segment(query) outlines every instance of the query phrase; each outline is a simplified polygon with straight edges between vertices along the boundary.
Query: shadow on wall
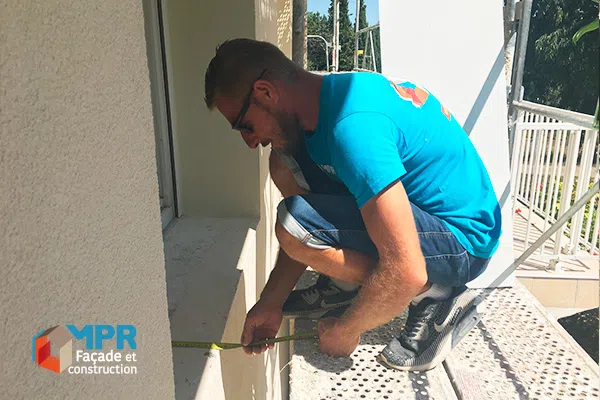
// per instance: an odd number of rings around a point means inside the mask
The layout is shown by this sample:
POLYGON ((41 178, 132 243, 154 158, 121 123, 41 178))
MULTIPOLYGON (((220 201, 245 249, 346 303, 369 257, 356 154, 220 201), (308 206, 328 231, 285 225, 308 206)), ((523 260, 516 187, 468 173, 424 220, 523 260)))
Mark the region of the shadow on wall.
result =
POLYGON ((278 22, 278 11, 273 0, 255 0, 255 35, 254 39, 259 40, 263 40, 273 42, 277 36, 278 30, 277 24, 278 22))
POLYGON ((292 26, 291 22, 292 18, 292 2, 285 0, 277 0, 278 7, 277 24, 277 45, 283 52, 287 54, 291 53, 292 41, 292 26))
POLYGON ((504 48, 500 48, 499 52, 494 63, 491 68, 489 73, 463 125, 464 132, 465 131, 469 137, 491 94, 500 75, 504 72, 505 62, 505 57, 504 48))

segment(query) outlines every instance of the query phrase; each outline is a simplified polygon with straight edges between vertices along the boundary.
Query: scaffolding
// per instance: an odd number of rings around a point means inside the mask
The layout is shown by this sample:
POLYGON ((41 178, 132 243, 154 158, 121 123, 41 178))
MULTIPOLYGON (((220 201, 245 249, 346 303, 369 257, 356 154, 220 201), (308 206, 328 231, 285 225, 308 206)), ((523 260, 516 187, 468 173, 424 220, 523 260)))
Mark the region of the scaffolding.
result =
POLYGON ((378 72, 375 49, 373 35, 373 31, 379 28, 379 23, 373 25, 356 31, 355 50, 355 57, 354 70, 361 71, 373 71, 378 72), (365 33, 367 37, 365 48, 363 52, 362 66, 360 68, 358 65, 358 56, 359 50, 358 45, 359 39, 359 35, 365 33))

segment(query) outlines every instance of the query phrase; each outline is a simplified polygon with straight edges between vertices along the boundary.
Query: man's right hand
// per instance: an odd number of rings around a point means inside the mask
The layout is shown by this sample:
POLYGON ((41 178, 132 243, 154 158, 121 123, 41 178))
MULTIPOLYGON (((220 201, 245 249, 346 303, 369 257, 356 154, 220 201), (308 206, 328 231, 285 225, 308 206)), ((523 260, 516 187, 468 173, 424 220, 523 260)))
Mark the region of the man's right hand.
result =
POLYGON ((268 339, 275 338, 281 324, 283 316, 281 307, 269 303, 260 299, 248 313, 245 322, 242 335, 241 342, 244 345, 243 350, 247 355, 260 354, 268 349, 272 349, 274 344, 255 346, 247 346, 251 343, 268 339))

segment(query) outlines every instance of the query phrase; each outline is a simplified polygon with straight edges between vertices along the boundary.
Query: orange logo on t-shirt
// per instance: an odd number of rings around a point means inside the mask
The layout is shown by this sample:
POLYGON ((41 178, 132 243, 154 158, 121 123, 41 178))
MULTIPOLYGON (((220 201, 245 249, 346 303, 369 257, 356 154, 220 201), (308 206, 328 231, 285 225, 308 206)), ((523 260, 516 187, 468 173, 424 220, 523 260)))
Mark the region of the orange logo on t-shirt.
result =
POLYGON ((392 84, 399 96, 403 99, 411 102, 415 107, 420 108, 427 100, 429 93, 425 90, 417 86, 414 88, 405 87, 392 84))
POLYGON ((449 121, 451 118, 451 114, 449 110, 443 105, 441 105, 441 108, 442 112, 447 118, 449 121))

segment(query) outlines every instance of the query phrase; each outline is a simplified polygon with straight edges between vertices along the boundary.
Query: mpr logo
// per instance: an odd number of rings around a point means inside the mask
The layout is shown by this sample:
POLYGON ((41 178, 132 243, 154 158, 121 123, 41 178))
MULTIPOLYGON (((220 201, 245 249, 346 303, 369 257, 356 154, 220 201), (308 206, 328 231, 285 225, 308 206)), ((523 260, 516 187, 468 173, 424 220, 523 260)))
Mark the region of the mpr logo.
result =
POLYGON ((102 350, 104 341, 116 338, 116 350, 123 350, 126 342, 131 350, 136 350, 136 328, 132 325, 116 325, 116 329, 111 325, 102 324, 92 325, 86 325, 80 330, 74 325, 69 324, 65 326, 60 325, 41 331, 32 338, 32 362, 42 367, 57 373, 61 373, 72 364, 73 348, 73 339, 85 341, 85 348, 89 350, 102 350))
POLYGON ((38 333, 32 340, 32 361, 42 367, 57 373, 61 373, 72 364, 72 335, 64 326, 58 325, 38 333))

